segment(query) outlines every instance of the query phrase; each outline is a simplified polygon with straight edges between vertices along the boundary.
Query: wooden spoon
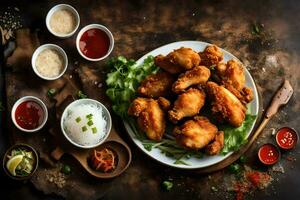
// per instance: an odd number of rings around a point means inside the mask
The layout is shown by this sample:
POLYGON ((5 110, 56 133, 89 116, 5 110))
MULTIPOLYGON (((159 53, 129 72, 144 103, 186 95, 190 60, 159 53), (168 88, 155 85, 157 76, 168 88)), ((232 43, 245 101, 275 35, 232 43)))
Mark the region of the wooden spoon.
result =
POLYGON ((279 108, 283 105, 287 104, 293 93, 293 89, 289 81, 285 80, 282 86, 277 92, 275 96, 274 96, 270 105, 265 113, 264 117, 263 117, 262 121, 248 142, 248 143, 241 147, 240 150, 234 153, 230 156, 220 163, 205 168, 199 169, 196 171, 199 173, 210 173, 224 168, 236 161, 238 159, 249 149, 256 139, 260 134, 272 117, 273 116, 277 113, 279 108))

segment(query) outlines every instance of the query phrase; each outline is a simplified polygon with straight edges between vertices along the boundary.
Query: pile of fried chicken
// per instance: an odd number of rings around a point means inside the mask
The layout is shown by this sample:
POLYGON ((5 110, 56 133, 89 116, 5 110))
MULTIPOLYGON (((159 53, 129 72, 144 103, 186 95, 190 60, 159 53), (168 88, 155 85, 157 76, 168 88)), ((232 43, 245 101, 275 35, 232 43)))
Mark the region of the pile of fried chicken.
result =
POLYGON ((218 123, 228 123, 235 127, 240 127, 245 119, 246 111, 246 104, 253 100, 253 93, 251 89, 245 86, 245 76, 242 64, 236 60, 230 60, 226 63, 223 62, 223 53, 216 45, 208 45, 203 52, 196 52, 189 48, 182 47, 177 49, 165 56, 159 55, 155 57, 155 65, 161 68, 159 72, 148 76, 142 81, 138 91, 139 97, 133 100, 128 110, 129 115, 137 117, 137 123, 141 130, 145 132, 148 138, 159 142, 164 136, 167 120, 176 125, 173 130, 177 143, 186 148, 197 150, 204 149, 208 155, 215 155, 219 153, 224 146, 224 133, 217 128, 207 117, 201 116, 201 110, 205 104, 209 105, 211 112, 218 123))

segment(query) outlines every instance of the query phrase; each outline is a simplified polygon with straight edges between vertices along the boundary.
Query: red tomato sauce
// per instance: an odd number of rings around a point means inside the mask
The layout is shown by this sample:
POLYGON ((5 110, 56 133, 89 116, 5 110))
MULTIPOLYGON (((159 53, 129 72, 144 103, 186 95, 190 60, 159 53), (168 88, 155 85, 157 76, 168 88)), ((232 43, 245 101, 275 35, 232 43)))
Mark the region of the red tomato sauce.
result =
POLYGON ((261 146, 258 153, 258 156, 261 162, 267 165, 271 165, 276 163, 278 161, 280 154, 278 150, 274 145, 270 144, 265 144, 261 146))
POLYGON ((293 148, 296 144, 298 139, 297 133, 292 129, 287 127, 283 127, 285 128, 282 128, 277 132, 276 137, 277 144, 282 148, 285 149, 289 149, 293 148))
POLYGON ((29 130, 35 129, 39 127, 42 123, 44 118, 44 112, 42 107, 37 103, 33 101, 24 101, 26 102, 22 102, 16 109, 15 114, 15 118, 18 125, 23 128, 29 130))
POLYGON ((95 28, 87 30, 83 33, 80 39, 79 46, 82 53, 86 56, 90 58, 95 59, 100 58, 106 55, 109 49, 110 45, 110 40, 107 34, 103 31, 99 29, 95 28))

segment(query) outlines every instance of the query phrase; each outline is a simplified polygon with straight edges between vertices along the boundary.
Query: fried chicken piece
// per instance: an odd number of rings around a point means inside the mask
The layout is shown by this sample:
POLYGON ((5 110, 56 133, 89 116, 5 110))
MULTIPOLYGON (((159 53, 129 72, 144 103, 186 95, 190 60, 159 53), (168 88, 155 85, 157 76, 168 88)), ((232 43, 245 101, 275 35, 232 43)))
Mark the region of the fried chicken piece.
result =
POLYGON ((166 56, 160 55, 159 55, 154 58, 155 64, 157 66, 172 74, 177 74, 183 72, 181 71, 185 71, 178 65, 176 65, 169 60, 168 60, 166 56))
POLYGON ((193 120, 189 120, 187 121, 181 126, 180 127, 176 126, 173 131, 174 136, 175 134, 176 140, 177 142, 185 147, 197 150, 201 149, 208 145, 211 141, 213 141, 218 131, 217 127, 213 124, 205 117, 199 116, 195 116, 193 120))
POLYGON ((175 80, 175 79, 170 73, 162 71, 161 71, 156 74, 152 74, 148 76, 142 81, 140 86, 138 89, 138 91, 139 95, 152 98, 156 98, 162 96, 168 96, 168 95, 170 92, 172 85, 175 80))
POLYGON ((171 102, 167 99, 163 97, 159 97, 157 100, 161 108, 165 111, 169 110, 171 106, 171 102))
POLYGON ((223 84, 227 84, 231 85, 239 91, 242 90, 245 84, 245 76, 243 67, 241 63, 235 60, 231 60, 226 63, 225 67, 224 64, 220 64, 217 66, 217 70, 221 77, 222 81, 223 84))
POLYGON ((139 97, 135 99, 134 100, 128 110, 128 114, 137 117, 137 122, 139 126, 146 134, 149 139, 157 141, 160 141, 165 131, 166 124, 165 120, 165 116, 163 111, 156 100, 148 98, 143 98, 139 97))
POLYGON ((251 89, 246 87, 244 87, 245 83, 245 76, 243 67, 241 63, 235 60, 231 60, 226 63, 228 64, 220 63, 218 64, 216 69, 219 76, 221 80, 221 82, 225 87, 227 89, 231 92, 244 104, 246 104, 253 100, 253 93, 251 89))
POLYGON ((213 65, 216 65, 223 60, 223 54, 220 50, 216 45, 208 45, 203 52, 199 52, 199 53, 201 60, 200 65, 203 65, 209 68, 213 65))
POLYGON ((191 117, 199 113, 200 110, 203 106, 205 102, 205 93, 201 90, 193 88, 189 88, 186 92, 179 95, 177 99, 174 103, 174 105, 173 109, 168 112, 170 121, 174 123, 176 123, 180 120, 185 117, 191 117))
POLYGON ((219 154, 222 149, 223 149, 224 145, 224 133, 223 131, 219 131, 216 135, 213 142, 206 146, 205 150, 208 155, 215 155, 219 154))
POLYGON ((224 85, 226 89, 227 89, 233 94, 245 105, 253 100, 254 96, 253 92, 250 87, 245 87, 241 90, 239 91, 231 85, 230 84, 226 84, 224 85))
POLYGON ((223 86, 220 86, 213 82, 208 82, 206 85, 206 90, 209 97, 212 101, 212 112, 218 115, 219 115, 226 121, 233 126, 238 127, 242 124, 245 118, 246 108, 240 101, 239 99, 223 86))
POLYGON ((155 64, 171 74, 177 74, 190 69, 199 65, 200 61, 200 56, 194 51, 190 48, 186 48, 182 47, 178 49, 177 49, 170 53, 166 56, 159 55, 155 57, 155 64))
POLYGON ((172 85, 172 88, 173 92, 178 93, 182 92, 183 91, 187 88, 193 85, 199 84, 203 84, 207 82, 210 76, 210 70, 204 66, 198 66, 180 75, 176 82, 172 85))

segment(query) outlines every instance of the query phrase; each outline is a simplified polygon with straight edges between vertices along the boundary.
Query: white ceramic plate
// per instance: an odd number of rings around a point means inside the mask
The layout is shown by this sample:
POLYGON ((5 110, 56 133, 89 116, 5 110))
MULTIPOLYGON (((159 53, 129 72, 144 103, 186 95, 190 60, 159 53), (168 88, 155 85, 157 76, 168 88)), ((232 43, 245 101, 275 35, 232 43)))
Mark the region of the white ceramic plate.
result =
MULTIPOLYGON (((232 154, 234 152, 231 152, 225 155, 205 156, 201 159, 192 157, 188 159, 184 160, 190 165, 178 164, 174 164, 175 159, 171 157, 167 157, 166 155, 161 153, 159 149, 155 148, 154 147, 151 151, 147 151, 143 146, 140 140, 136 138, 134 133, 129 124, 124 121, 125 127, 131 138, 136 145, 146 154, 152 158, 166 165, 177 168, 186 169, 197 169, 207 167, 215 164, 220 162, 232 154)), ((142 64, 145 59, 150 55, 155 56, 161 54, 166 55, 175 49, 182 47, 188 47, 192 49, 197 52, 203 51, 207 45, 212 45, 204 42, 196 41, 179 41, 181 42, 176 42, 165 45, 154 50, 141 57, 137 62, 138 65, 142 64)), ((252 88, 254 95, 254 100, 248 104, 248 112, 253 115, 257 115, 259 110, 259 101, 257 89, 255 85, 254 81, 248 70, 245 67, 246 86, 252 88)), ((238 60, 235 56, 223 49, 220 50, 224 53, 224 58, 223 62, 226 62, 231 59, 236 59, 238 60)), ((253 129, 256 121, 256 119, 247 134, 248 138, 253 129)))

